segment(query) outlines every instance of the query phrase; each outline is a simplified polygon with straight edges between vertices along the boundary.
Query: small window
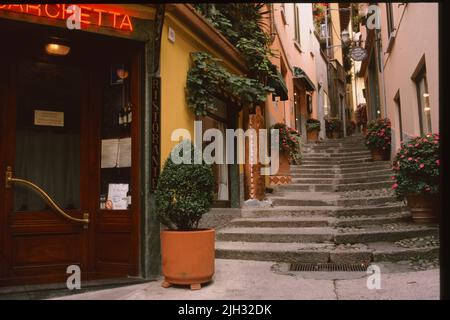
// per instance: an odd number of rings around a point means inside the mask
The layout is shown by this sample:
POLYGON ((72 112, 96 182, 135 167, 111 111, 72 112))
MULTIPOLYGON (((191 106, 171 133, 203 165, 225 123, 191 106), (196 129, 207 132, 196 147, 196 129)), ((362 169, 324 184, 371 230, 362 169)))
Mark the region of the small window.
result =
POLYGON ((294 17, 295 39, 294 37, 295 42, 299 45, 301 44, 300 37, 300 15, 299 8, 295 3, 294 6, 294 17))
POLYGON ((426 67, 424 66, 418 74, 415 80, 418 98, 419 116, 421 133, 424 134, 432 132, 431 119, 431 112, 428 87, 426 72, 426 67))

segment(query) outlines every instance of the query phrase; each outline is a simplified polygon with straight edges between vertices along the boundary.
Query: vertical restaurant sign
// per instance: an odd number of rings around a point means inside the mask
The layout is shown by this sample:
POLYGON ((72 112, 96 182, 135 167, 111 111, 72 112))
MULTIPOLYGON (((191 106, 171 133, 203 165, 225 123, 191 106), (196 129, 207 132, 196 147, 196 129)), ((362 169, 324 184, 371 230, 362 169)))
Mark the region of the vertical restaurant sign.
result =
POLYGON ((160 127, 161 107, 161 96, 160 98, 161 90, 161 77, 152 77, 152 96, 151 119, 151 142, 152 140, 151 149, 151 190, 155 191, 156 189, 160 172, 160 161, 161 157, 160 150, 160 137, 161 131, 160 127))
MULTIPOLYGON (((97 5, 85 4, 75 4, 80 7, 81 13, 80 22, 83 29, 91 26, 111 28, 124 31, 133 31, 133 27, 132 20, 129 15, 119 10, 110 10, 97 5)), ((0 11, 7 11, 19 13, 57 20, 66 20, 72 16, 72 12, 67 10, 71 4, 2 4, 0 7, 0 11)))

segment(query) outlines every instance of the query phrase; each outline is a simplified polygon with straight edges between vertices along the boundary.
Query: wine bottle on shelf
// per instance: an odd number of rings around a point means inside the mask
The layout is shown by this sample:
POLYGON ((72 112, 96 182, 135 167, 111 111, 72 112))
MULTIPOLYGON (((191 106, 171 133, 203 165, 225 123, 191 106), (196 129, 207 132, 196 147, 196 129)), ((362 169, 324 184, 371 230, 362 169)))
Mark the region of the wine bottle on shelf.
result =
POLYGON ((122 127, 124 123, 124 117, 123 108, 121 108, 118 115, 118 123, 120 127, 122 127))
POLYGON ((131 125, 132 119, 132 108, 131 108, 132 106, 131 102, 128 102, 127 107, 127 122, 130 126, 131 125))

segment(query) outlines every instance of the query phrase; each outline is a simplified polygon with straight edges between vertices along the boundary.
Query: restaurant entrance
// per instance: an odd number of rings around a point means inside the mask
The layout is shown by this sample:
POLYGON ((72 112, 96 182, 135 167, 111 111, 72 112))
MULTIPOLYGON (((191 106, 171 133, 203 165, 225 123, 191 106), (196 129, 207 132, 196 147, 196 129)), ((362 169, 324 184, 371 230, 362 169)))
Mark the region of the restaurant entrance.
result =
POLYGON ((0 286, 64 282, 70 276, 67 272, 69 266, 80 266, 82 281, 95 279, 139 276, 140 185, 139 172, 139 129, 143 47, 137 42, 44 26, 0 19, 0 35, 3 45, 0 54, 0 67, 2 74, 0 85, 0 240, 0 286))

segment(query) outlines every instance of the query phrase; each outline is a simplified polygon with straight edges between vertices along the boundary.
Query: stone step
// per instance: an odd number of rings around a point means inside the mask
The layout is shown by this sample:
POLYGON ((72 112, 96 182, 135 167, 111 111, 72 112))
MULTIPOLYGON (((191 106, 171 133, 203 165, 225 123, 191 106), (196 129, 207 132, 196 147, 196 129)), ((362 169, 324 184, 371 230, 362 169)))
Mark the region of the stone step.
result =
POLYGON ((289 243, 293 242, 298 243, 316 243, 314 242, 322 243, 328 241, 332 241, 335 232, 333 228, 327 227, 294 228, 265 228, 261 227, 245 228, 238 227, 236 228, 229 227, 218 230, 215 238, 220 241, 234 241, 257 242, 278 242, 289 243))
POLYGON ((278 186, 279 190, 295 191, 322 192, 339 192, 357 190, 368 190, 377 189, 388 188, 392 186, 392 181, 385 178, 385 181, 380 181, 360 183, 338 184, 325 184, 299 183, 295 183, 284 185, 278 186))
POLYGON ((301 149, 303 154, 304 153, 308 153, 324 155, 337 155, 350 153, 359 153, 359 152, 363 153, 370 152, 368 148, 364 147, 357 146, 341 147, 323 147, 319 146, 315 147, 308 147, 306 146, 301 149))
POLYGON ((350 218, 353 220, 364 219, 364 216, 368 217, 401 214, 408 211, 406 206, 402 203, 396 202, 381 206, 364 206, 348 207, 326 206, 281 206, 265 208, 251 209, 246 209, 242 210, 242 217, 251 218, 290 217, 298 217, 310 216, 318 217, 316 216, 325 217, 334 217, 342 219, 350 220, 350 218))
POLYGON ((304 160, 346 160, 364 158, 371 157, 371 154, 367 152, 357 152, 359 153, 355 153, 349 154, 350 153, 342 154, 323 154, 307 153, 303 153, 301 157, 303 161, 304 160))
POLYGON ((365 225, 378 225, 398 223, 411 222, 411 215, 409 211, 405 210, 398 213, 387 214, 383 211, 383 215, 374 215, 370 216, 366 215, 352 216, 343 216, 330 220, 330 224, 336 227, 357 227, 365 225))
POLYGON ((358 164, 362 163, 373 162, 373 161, 370 155, 366 157, 357 158, 351 159, 345 159, 341 160, 332 158, 312 159, 301 159, 301 165, 346 165, 358 163, 358 164))
POLYGON ((260 217, 256 218, 241 218, 232 220, 230 224, 231 227, 270 227, 274 228, 285 227, 302 227, 306 228, 311 227, 328 227, 333 219, 325 216, 304 216, 302 217, 272 217, 264 218, 260 217))
POLYGON ((227 227, 219 230, 216 235, 217 240, 222 241, 268 242, 301 243, 317 243, 332 242, 338 244, 376 242, 382 240, 388 242, 392 242, 407 238, 431 236, 438 236, 438 228, 411 224, 399 224, 397 227, 395 224, 393 229, 389 228, 390 225, 372 226, 365 226, 362 228, 352 228, 348 229, 342 228, 320 227, 297 228, 291 227, 281 227, 277 228, 263 227, 227 227))
POLYGON ((331 167, 325 168, 316 169, 310 168, 295 169, 291 169, 291 175, 314 174, 330 174, 343 175, 364 174, 371 174, 374 172, 381 171, 388 172, 392 173, 392 170, 390 166, 376 166, 375 163, 373 167, 356 168, 350 169, 343 169, 331 167))
POLYGON ((379 169, 381 170, 365 171, 349 173, 316 173, 312 170, 308 172, 299 172, 291 173, 291 178, 313 178, 336 179, 357 178, 361 178, 368 177, 377 176, 381 175, 392 176, 393 173, 391 169, 379 169))
MULTIPOLYGON (((393 243, 391 242, 374 242, 368 244, 368 248, 373 251, 373 261, 377 262, 382 261, 404 261, 413 258, 428 259, 439 258, 439 242, 437 241, 424 246, 423 243, 419 246, 415 246, 405 247, 399 245, 398 242, 393 243)), ((438 240, 436 237, 423 237, 422 239, 429 239, 438 240)), ((420 239, 420 238, 413 238, 401 239, 404 240, 410 241, 416 239, 420 239)))
POLYGON ((399 226, 394 225, 396 228, 384 228, 385 225, 377 226, 369 226, 347 232, 337 232, 334 236, 334 241, 336 244, 357 243, 377 242, 381 240, 387 242, 394 242, 406 238, 433 236, 438 236, 438 229, 435 227, 424 226, 410 223, 408 224, 398 224, 399 226))
POLYGON ((390 261, 403 261, 418 257, 428 259, 437 258, 439 255, 439 246, 432 246, 420 248, 403 248, 393 243, 383 242, 354 245, 342 245, 338 246, 331 244, 303 243, 250 242, 224 242, 218 241, 216 244, 216 258, 227 259, 283 262, 308 263, 360 263, 390 261))
POLYGON ((387 203, 397 202, 395 196, 367 197, 354 198, 342 199, 337 192, 335 198, 329 194, 323 197, 311 194, 311 192, 305 192, 300 196, 295 192, 284 192, 284 193, 269 197, 272 201, 273 206, 367 206, 384 205, 387 203))
POLYGON ((333 245, 328 244, 306 243, 287 243, 265 242, 228 242, 216 241, 216 258, 225 259, 253 260, 262 261, 266 261, 287 262, 291 261, 300 262, 308 262, 325 263, 329 261, 329 252, 328 247, 333 247, 333 245))
POLYGON ((379 168, 390 168, 391 166, 390 161, 366 161, 359 163, 354 163, 332 164, 312 164, 291 165, 291 171, 300 171, 306 169, 336 169, 343 171, 349 170, 349 172, 356 169, 368 169, 376 167, 379 168))
POLYGON ((354 177, 336 178, 332 179, 328 178, 321 178, 317 177, 309 178, 297 177, 296 175, 292 175, 292 183, 295 184, 341 184, 362 183, 373 182, 384 181, 389 180, 393 173, 389 172, 387 174, 377 175, 368 175, 360 177, 354 177))

